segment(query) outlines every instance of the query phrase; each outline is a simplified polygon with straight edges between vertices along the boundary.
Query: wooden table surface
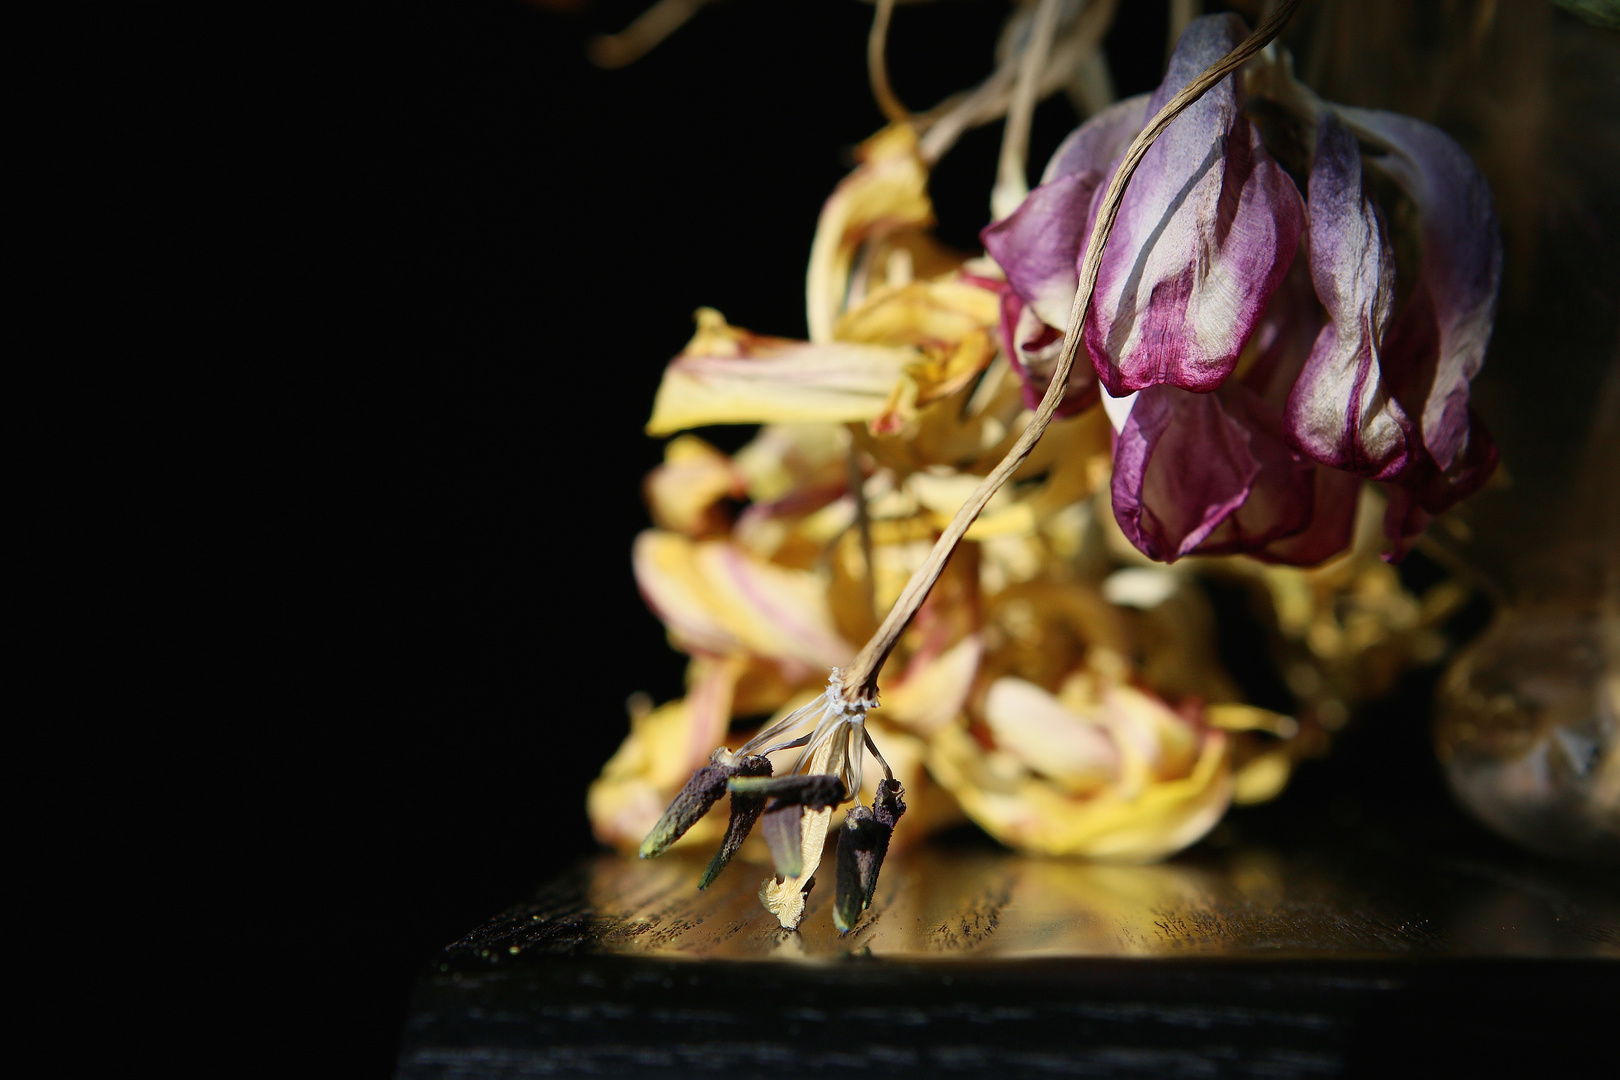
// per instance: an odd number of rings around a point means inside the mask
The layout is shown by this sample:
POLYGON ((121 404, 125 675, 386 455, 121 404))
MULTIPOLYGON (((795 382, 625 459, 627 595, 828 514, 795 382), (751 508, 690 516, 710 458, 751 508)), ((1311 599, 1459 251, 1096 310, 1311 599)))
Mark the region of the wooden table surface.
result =
POLYGON ((1558 866, 1491 848, 1428 845, 1397 830, 1362 829, 1300 843, 1227 835, 1161 865, 1132 867, 1022 858, 974 840, 896 851, 884 867, 873 905, 847 937, 832 927, 830 878, 817 885, 800 931, 783 931, 755 899, 765 868, 737 862, 705 893, 695 887, 705 859, 673 855, 647 862, 604 855, 572 868, 533 897, 451 945, 419 983, 398 1065, 401 1079, 574 1075, 765 1077, 860 1073, 1025 1076, 1271 1076, 1396 1075, 1409 1069, 1534 1068, 1538 1075, 1578 1075, 1595 1054, 1610 1057, 1620 981, 1620 892, 1609 873, 1558 866))

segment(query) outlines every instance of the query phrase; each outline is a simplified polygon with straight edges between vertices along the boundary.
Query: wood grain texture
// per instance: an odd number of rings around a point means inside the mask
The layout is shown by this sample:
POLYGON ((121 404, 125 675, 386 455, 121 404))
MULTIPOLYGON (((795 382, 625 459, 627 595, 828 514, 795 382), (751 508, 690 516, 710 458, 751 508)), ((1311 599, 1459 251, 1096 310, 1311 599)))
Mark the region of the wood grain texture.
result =
POLYGON ((1525 861, 1416 853, 1388 839, 1354 848, 1324 845, 1280 852, 1259 844, 1209 845, 1164 865, 1129 867, 1025 859, 981 845, 903 849, 884 868, 873 905, 847 937, 831 927, 829 882, 815 889, 801 931, 783 931, 756 901, 764 867, 740 862, 703 894, 694 888, 704 861, 676 855, 648 862, 605 856, 588 861, 448 948, 419 985, 398 1066, 401 1080, 585 1075, 774 1077, 807 1075, 1186 1076, 1328 1076, 1572 1063, 1595 1050, 1604 1015, 1620 986, 1620 898, 1611 879, 1525 861))

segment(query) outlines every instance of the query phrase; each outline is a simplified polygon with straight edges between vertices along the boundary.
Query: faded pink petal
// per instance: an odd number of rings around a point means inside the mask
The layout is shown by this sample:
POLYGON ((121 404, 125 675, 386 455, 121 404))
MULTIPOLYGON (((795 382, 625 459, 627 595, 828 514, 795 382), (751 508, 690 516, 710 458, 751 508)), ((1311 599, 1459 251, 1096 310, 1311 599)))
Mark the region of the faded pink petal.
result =
POLYGON ((1213 394, 1197 394, 1164 385, 1141 391, 1117 442, 1112 492, 1116 518, 1127 537, 1148 556, 1167 562, 1186 555, 1249 554, 1269 561, 1303 565, 1314 564, 1344 549, 1351 540, 1359 478, 1302 459, 1283 439, 1280 415, 1245 386, 1232 384, 1213 394))
POLYGON ((1088 228, 1093 195, 1110 167, 1142 127, 1148 96, 1141 95, 1118 103, 1090 118, 1066 138, 1049 162, 1041 185, 1035 188, 1011 216, 984 229, 980 236, 986 249, 1006 273, 1008 283, 1045 323, 1065 332, 1078 283, 1077 270, 1088 228))
POLYGON ((1260 470, 1260 463, 1249 450, 1249 429, 1227 413, 1217 395, 1192 393, 1169 386, 1156 386, 1140 392, 1116 443, 1111 493, 1115 517, 1128 540, 1150 557, 1167 563, 1190 553, 1245 501, 1260 470))
MULTIPOLYGON (((1100 269, 1095 298, 1085 328, 1085 343, 1100 379, 1114 397, 1162 383, 1200 392, 1214 389, 1227 379, 1269 299, 1293 260, 1304 223, 1302 203, 1290 177, 1267 155, 1258 133, 1242 115, 1236 78, 1228 77, 1180 115, 1150 149, 1128 187, 1100 269)), ((1243 21, 1229 14, 1198 19, 1182 34, 1165 79, 1148 104, 1149 115, 1244 37, 1243 21)))
POLYGON ((1090 171, 1102 176, 1109 172, 1115 159, 1121 155, 1145 124, 1150 114, 1148 110, 1149 94, 1140 94, 1120 101, 1093 115, 1066 137, 1049 160, 1042 177, 1043 184, 1065 175, 1090 171))
POLYGON ((1478 490, 1493 474, 1498 463, 1498 451, 1482 420, 1470 409, 1468 413, 1469 426, 1463 456, 1448 470, 1442 471, 1431 457, 1421 454, 1396 481, 1385 486, 1389 499, 1384 521, 1384 532, 1391 542, 1390 558, 1398 559, 1404 556, 1432 518, 1478 490))
MULTIPOLYGON (((1022 384, 1022 395, 1025 405, 1031 409, 1037 408, 1049 385, 1063 342, 1063 333, 1046 323, 1010 288, 1002 293, 1000 327, 1004 352, 1022 384)), ((1060 418, 1071 416, 1089 407, 1099 399, 1098 385, 1094 372, 1078 360, 1071 368, 1065 395, 1054 414, 1060 418)))
POLYGON ((1364 476, 1385 480, 1407 464, 1407 417, 1383 376, 1380 357, 1395 293, 1395 260, 1377 209, 1363 191, 1361 155, 1354 135, 1328 112, 1321 119, 1308 190, 1309 266, 1316 293, 1329 318, 1287 400, 1287 426, 1294 445, 1318 462, 1364 476))
POLYGON ((1388 152, 1369 158, 1369 164, 1392 178, 1414 202, 1422 220, 1422 264, 1411 298, 1387 336, 1383 361, 1385 375, 1409 415, 1420 419, 1423 443, 1442 473, 1448 471, 1469 451, 1469 383, 1481 367, 1492 329, 1502 266, 1501 238, 1488 186, 1469 156, 1438 128, 1413 118, 1383 111, 1336 107, 1338 115, 1360 139, 1388 152))
POLYGON ((1012 289, 1050 326, 1065 328, 1078 284, 1077 267, 1082 239, 1089 219, 1092 198, 1103 175, 1095 169, 1062 175, 1035 188, 1011 215, 981 231, 981 239, 988 253, 1002 268, 1012 289))

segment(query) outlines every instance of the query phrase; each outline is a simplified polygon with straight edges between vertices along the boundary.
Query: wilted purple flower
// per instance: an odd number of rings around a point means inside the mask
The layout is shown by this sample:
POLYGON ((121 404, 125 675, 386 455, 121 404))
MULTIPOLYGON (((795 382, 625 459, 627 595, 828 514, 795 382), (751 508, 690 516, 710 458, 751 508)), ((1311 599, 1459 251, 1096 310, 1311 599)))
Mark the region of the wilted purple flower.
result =
MULTIPOLYGON (((1296 565, 1319 562, 1348 546, 1361 479, 1385 481, 1391 494, 1385 528, 1399 554, 1432 515, 1479 488, 1495 466, 1495 447, 1468 405, 1469 383, 1480 367, 1493 320, 1502 254, 1488 188, 1467 155, 1438 129, 1406 116, 1323 104, 1304 90, 1279 104, 1309 153, 1295 165, 1308 197, 1265 145, 1237 76, 1230 76, 1181 114, 1147 153, 1126 192, 1102 261, 1081 341, 1091 364, 1070 377, 1062 412, 1084 409, 1102 392, 1118 432, 1112 493, 1119 526, 1138 548, 1155 559, 1238 552, 1296 565), (1374 190, 1411 212, 1421 257, 1400 281, 1388 220, 1374 190)), ((1003 340, 1033 399, 1045 391, 1067 324, 1079 268, 1102 191, 1130 140, 1167 99, 1246 35, 1235 14, 1196 19, 1182 36, 1164 81, 1152 96, 1126 100, 1088 120, 1058 148, 1040 185, 1012 215, 984 231, 985 247, 1007 273, 1003 340)))

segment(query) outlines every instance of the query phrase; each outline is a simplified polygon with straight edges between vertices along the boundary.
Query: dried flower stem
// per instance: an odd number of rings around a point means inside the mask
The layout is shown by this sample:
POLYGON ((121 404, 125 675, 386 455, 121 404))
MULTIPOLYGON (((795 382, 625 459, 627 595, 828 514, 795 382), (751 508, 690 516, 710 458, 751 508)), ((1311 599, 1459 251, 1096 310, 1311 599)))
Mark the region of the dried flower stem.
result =
MULTIPOLYGON (((967 130, 1002 118, 1011 106, 1016 79, 1026 51, 1016 49, 1000 63, 992 75, 972 91, 954 95, 913 119, 921 135, 918 152, 924 162, 931 165, 941 159, 967 130)), ((1052 43, 1037 85, 1037 101, 1063 88, 1090 54, 1095 51, 1111 25, 1119 0, 1091 0, 1071 25, 1052 43)))
POLYGON ((627 66, 646 54, 708 4, 712 0, 660 0, 640 15, 618 34, 597 36, 587 44, 587 55, 591 62, 602 68, 613 69, 627 66))
POLYGON ((897 123, 909 122, 911 114, 893 92, 886 63, 886 40, 894 6, 896 0, 876 0, 876 9, 868 40, 867 61, 872 92, 880 109, 889 121, 897 123))
POLYGON ((1121 205, 1126 186, 1147 151, 1182 111, 1271 42, 1288 22, 1302 0, 1283 0, 1253 34, 1177 93, 1132 141, 1107 188, 1080 267, 1079 280, 1062 348, 1051 381, 1036 412, 1006 456, 978 486, 949 523, 922 566, 916 570, 878 630, 848 667, 842 670, 840 692, 857 698, 876 699, 877 673, 937 581, 954 550, 981 511, 1028 456, 1049 425, 1065 393, 1096 282, 1104 249, 1121 205))
POLYGON ((991 194, 992 216, 999 219, 1011 213, 1028 194, 1027 163, 1029 137, 1040 79, 1052 47, 1061 0, 1040 0, 1032 21, 1029 42, 1023 54, 1009 107, 999 156, 997 178, 991 194))

